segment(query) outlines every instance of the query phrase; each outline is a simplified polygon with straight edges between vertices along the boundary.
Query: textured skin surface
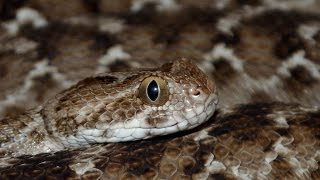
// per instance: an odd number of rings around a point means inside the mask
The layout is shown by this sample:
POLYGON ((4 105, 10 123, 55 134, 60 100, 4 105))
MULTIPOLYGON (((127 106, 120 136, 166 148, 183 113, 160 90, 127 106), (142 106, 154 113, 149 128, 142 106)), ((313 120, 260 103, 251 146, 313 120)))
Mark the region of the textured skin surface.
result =
POLYGON ((252 104, 238 106, 231 109, 221 109, 212 119, 196 130, 149 140, 126 143, 113 143, 105 145, 95 145, 89 148, 84 148, 71 151, 63 151, 52 154, 42 154, 34 156, 23 156, 15 158, 1 159, 0 175, 2 179, 17 177, 26 178, 31 177, 64 178, 68 177, 77 178, 128 179, 140 178, 145 179, 194 179, 217 178, 231 178, 274 179, 283 178, 316 179, 320 178, 319 164, 320 156, 319 150, 320 146, 319 140, 320 124, 319 118, 320 112, 318 108, 308 109, 297 106, 278 103, 252 104))
MULTIPOLYGON (((194 60, 206 73, 215 77, 219 94, 219 111, 207 124, 193 131, 140 142, 113 144, 95 147, 34 156, 25 156, 11 159, 12 166, 3 165, 0 173, 3 178, 42 176, 59 178, 63 177, 90 178, 104 177, 108 179, 124 177, 161 177, 170 176, 203 179, 232 179, 244 177, 244 174, 252 174, 251 179, 319 179, 319 110, 312 106, 319 106, 320 98, 319 52, 320 28, 319 1, 304 1, 292 0, 276 1, 272 0, 246 1, 237 0, 217 1, 194 1, 184 0, 151 2, 145 3, 138 0, 112 1, 67 1, 54 0, 49 2, 35 1, 1 1, 0 54, 0 109, 2 116, 15 115, 41 104, 60 91, 67 88, 73 83, 90 75, 102 72, 110 72, 141 67, 155 67, 178 57, 186 57, 194 60), (21 18, 26 6, 39 14, 28 18, 21 18), (280 101, 285 103, 269 103, 274 101, 280 101)), ((8 163, 4 158, 1 164, 8 163)))
POLYGON ((82 80, 82 81, 60 93, 42 106, 35 109, 15 118, 6 118, 0 121, 0 150, 4 156, 33 155, 46 152, 54 152, 69 148, 90 146, 90 144, 139 140, 172 133, 193 128, 208 120, 214 113, 218 100, 214 82, 205 75, 196 65, 185 59, 181 59, 173 62, 165 64, 160 68, 148 70, 142 70, 134 72, 118 72, 102 74, 82 80), (163 104, 151 104, 152 102, 144 101, 142 94, 147 94, 147 89, 140 88, 145 78, 160 78, 164 80, 164 84, 158 85, 160 92, 168 91, 168 94, 160 93, 158 98, 164 99, 163 104))

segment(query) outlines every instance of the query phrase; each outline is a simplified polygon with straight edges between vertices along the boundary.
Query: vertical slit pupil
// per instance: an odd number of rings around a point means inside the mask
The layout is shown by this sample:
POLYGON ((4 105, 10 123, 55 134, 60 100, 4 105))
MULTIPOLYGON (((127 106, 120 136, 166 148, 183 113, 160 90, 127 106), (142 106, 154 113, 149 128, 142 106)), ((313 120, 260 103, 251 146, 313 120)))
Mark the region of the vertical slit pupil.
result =
POLYGON ((155 80, 152 80, 148 86, 147 89, 147 94, 150 99, 150 100, 154 101, 158 98, 159 94, 159 89, 158 85, 155 80))

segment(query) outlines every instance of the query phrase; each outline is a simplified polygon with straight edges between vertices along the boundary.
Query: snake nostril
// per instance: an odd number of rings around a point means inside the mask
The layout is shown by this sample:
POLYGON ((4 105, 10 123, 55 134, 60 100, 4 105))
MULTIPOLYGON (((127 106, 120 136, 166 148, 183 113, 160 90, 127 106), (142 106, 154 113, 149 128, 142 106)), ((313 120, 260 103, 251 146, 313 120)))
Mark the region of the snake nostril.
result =
POLYGON ((193 94, 195 96, 199 96, 201 94, 200 89, 199 91, 198 89, 194 91, 193 94))

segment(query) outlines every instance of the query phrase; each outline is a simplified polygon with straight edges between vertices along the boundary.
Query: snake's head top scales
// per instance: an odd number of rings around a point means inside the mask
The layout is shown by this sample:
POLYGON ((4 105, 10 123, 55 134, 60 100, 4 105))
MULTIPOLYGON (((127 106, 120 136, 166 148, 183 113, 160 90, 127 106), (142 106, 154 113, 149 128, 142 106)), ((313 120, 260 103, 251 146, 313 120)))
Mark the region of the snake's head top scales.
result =
POLYGON ((208 77, 194 64, 190 61, 185 59, 181 59, 165 64, 160 68, 130 72, 120 72, 108 73, 85 79, 68 89, 64 91, 51 100, 46 103, 41 113, 42 113, 49 136, 50 135, 59 141, 66 147, 75 147, 97 143, 127 141, 145 139, 156 136, 168 134, 192 128, 208 120, 215 110, 217 102, 216 86, 214 82, 208 77))

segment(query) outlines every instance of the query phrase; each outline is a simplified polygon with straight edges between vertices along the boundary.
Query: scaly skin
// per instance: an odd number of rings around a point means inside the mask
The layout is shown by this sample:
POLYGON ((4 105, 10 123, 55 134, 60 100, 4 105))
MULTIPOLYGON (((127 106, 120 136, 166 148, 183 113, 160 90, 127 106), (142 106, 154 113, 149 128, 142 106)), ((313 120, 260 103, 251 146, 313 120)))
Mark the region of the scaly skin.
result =
POLYGON ((0 149, 6 156, 31 155, 47 152, 53 152, 74 147, 87 147, 91 144, 111 142, 130 141, 146 139, 156 136, 168 134, 193 128, 208 120, 214 112, 218 101, 215 83, 203 73, 196 65, 185 59, 181 59, 170 63, 164 64, 161 68, 132 72, 108 73, 85 79, 59 94, 54 98, 35 110, 27 112, 23 115, 16 118, 2 120, 0 126, 1 134, 0 149), (145 101, 143 95, 147 94, 146 90, 140 88, 144 80, 150 77, 153 79, 155 77, 163 79, 164 84, 158 85, 160 90, 159 99, 161 104, 153 104, 153 102, 145 101))
POLYGON ((81 79, 96 73, 122 71, 144 67, 156 67, 178 57, 192 58, 208 75, 214 75, 219 95, 218 113, 203 127, 190 131, 140 142, 118 143, 58 152, 54 154, 40 154, 35 156, 7 157, 2 159, 1 179, 19 177, 27 179, 31 177, 93 179, 101 176, 107 179, 145 177, 188 179, 238 179, 242 178, 257 179, 319 179, 319 110, 311 106, 320 106, 320 37, 320 1, 277 0, 242 1, 238 0, 214 1, 165 0, 153 1, 128 0, 120 1, 63 1, 59 0, 43 1, 1 1, 0 16, 0 116, 15 115, 42 104, 60 91, 81 79), (190 138, 191 134, 205 138, 204 142, 196 138, 190 138), (287 103, 272 103, 278 101, 287 103))
POLYGON ((208 122, 193 130, 141 141, 122 143, 99 144, 86 148, 81 148, 53 153, 48 153, 31 156, 25 156, 5 158, 0 159, 0 175, 1 179, 14 178, 48 178, 59 179, 63 178, 80 179, 141 179, 213 179, 217 178, 236 179, 242 178, 257 179, 320 179, 319 163, 320 159, 320 110, 316 108, 304 108, 300 106, 280 103, 253 103, 255 104, 242 105, 231 108, 220 109, 208 122))

